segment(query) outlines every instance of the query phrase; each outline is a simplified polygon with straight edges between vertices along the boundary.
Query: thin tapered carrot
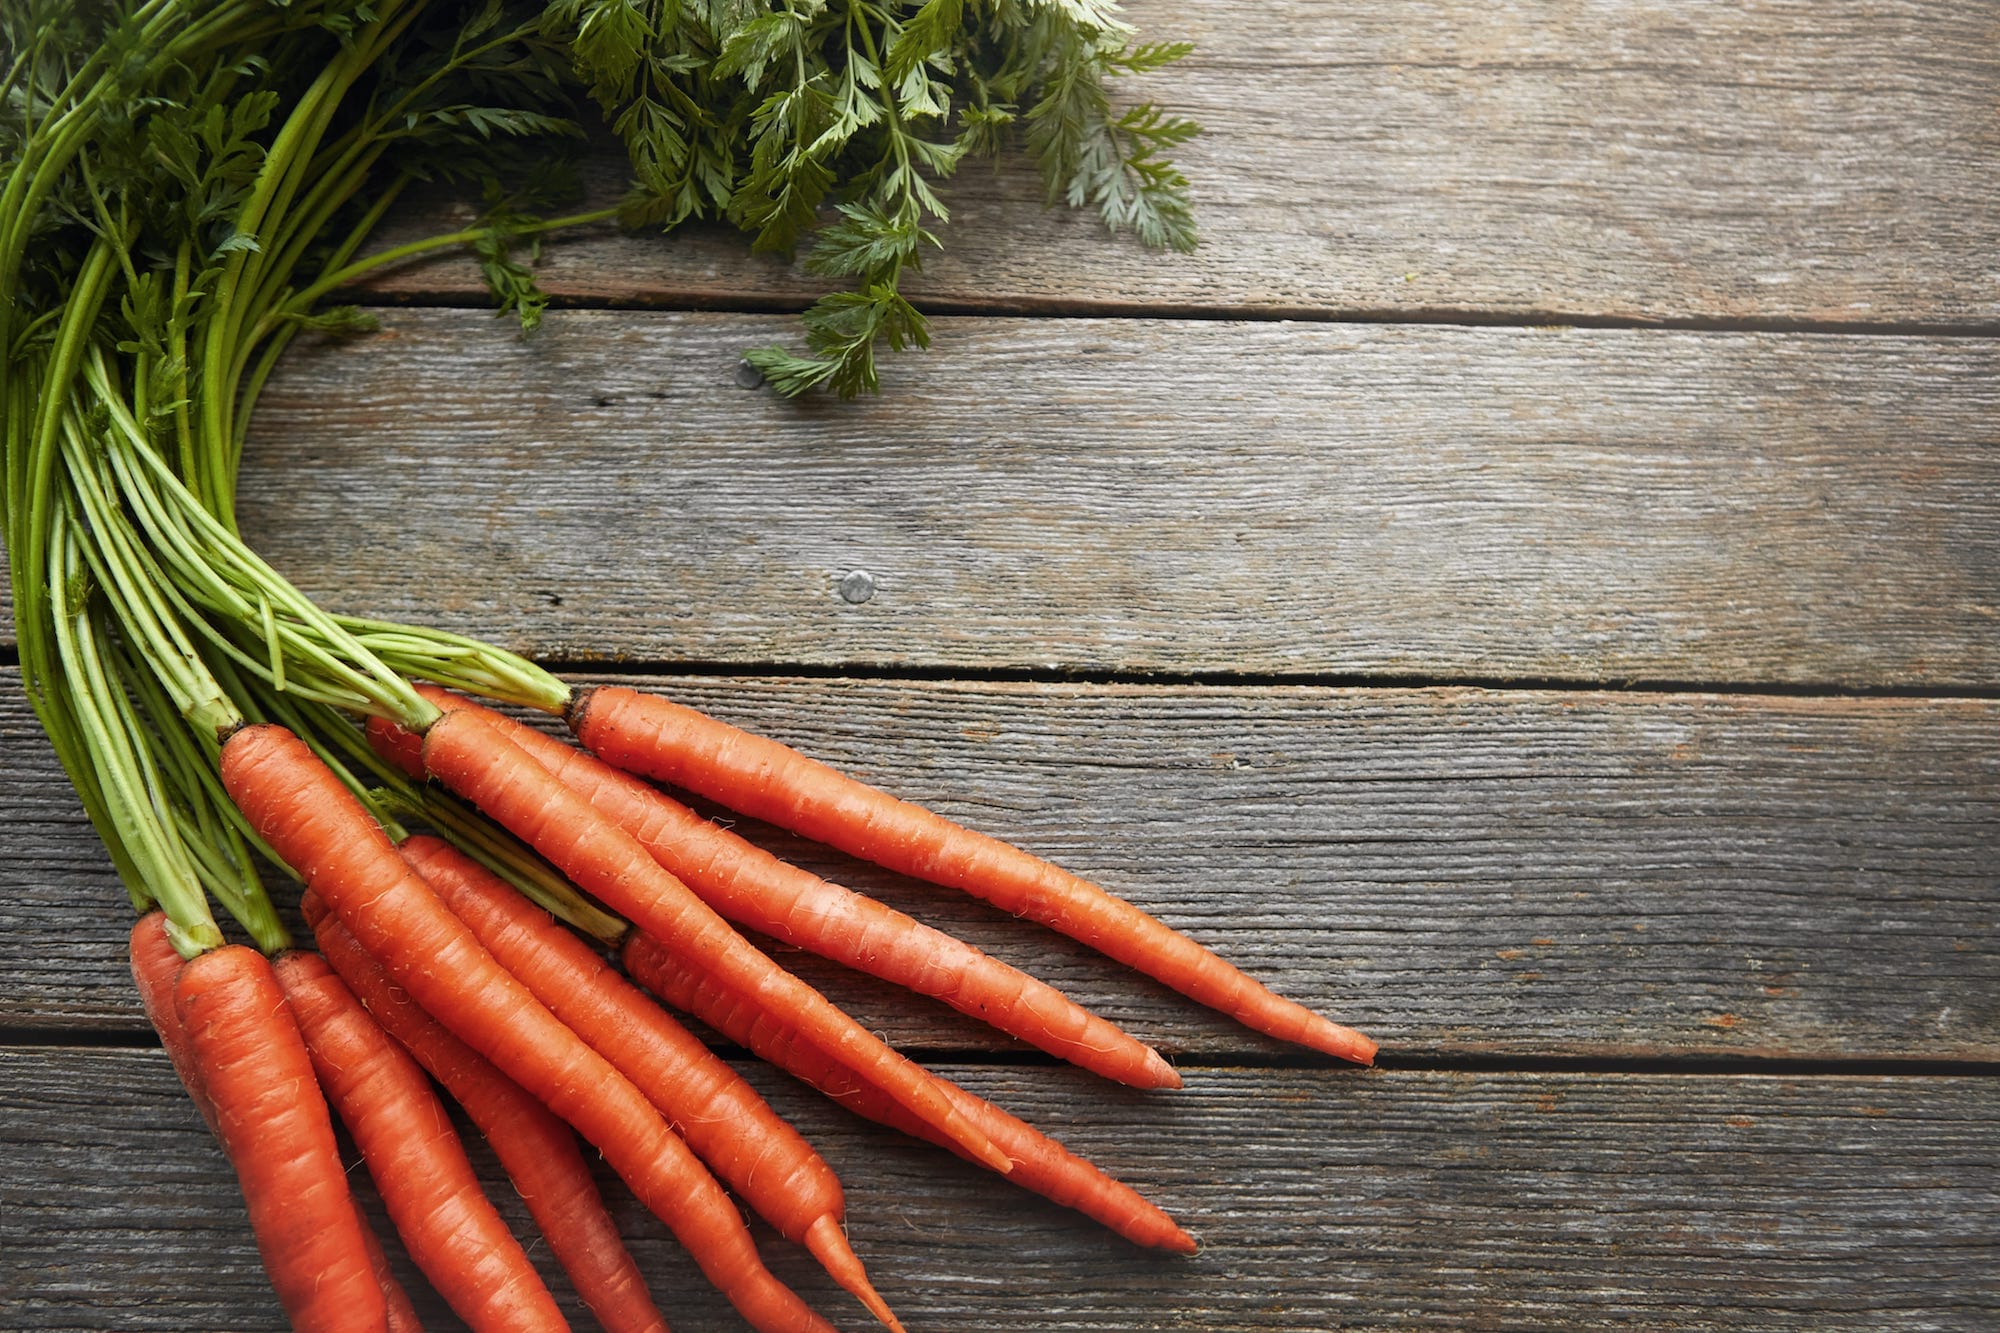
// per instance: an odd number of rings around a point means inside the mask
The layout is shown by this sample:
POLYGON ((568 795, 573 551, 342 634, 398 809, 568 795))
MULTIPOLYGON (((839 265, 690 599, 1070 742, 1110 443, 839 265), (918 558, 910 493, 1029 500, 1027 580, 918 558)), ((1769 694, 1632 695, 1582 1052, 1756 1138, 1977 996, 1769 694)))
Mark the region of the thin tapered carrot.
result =
MULTIPOLYGON (((935 1130, 796 1039, 782 1022, 746 1003, 644 933, 634 931, 620 951, 626 969, 640 983, 674 1008, 690 1013, 726 1037, 813 1086, 850 1111, 973 1159, 935 1130)), ((1007 1180, 1082 1213, 1137 1244, 1187 1254, 1195 1253, 1197 1243, 1160 1208, 1017 1118, 941 1078, 946 1093, 1015 1161, 1007 1180)))
MULTIPOLYGON (((1158 1053, 1039 980, 877 901, 787 863, 596 757, 436 687, 418 686, 419 693, 443 710, 462 709, 495 727, 561 781, 638 840, 652 857, 724 917, 736 924, 934 998, 1068 1061, 1115 1080, 1146 1088, 1179 1088, 1182 1080, 1158 1053)), ((419 739, 383 718, 369 720, 368 736, 379 752, 421 778, 419 739)))
POLYGON ((712 1282, 763 1333, 831 1328, 764 1268, 740 1215, 716 1182, 636 1088, 559 1021, 486 952, 405 861, 354 797, 297 736, 266 723, 241 729, 224 744, 220 763, 225 787, 256 833, 303 878, 417 1003, 567 1121, 595 1146, 646 1206, 667 1224, 712 1282))
POLYGON ((281 954, 272 965, 306 1040, 321 1085, 359 1148, 408 1253, 441 1296, 475 1331, 567 1330, 569 1326, 526 1255, 484 1193, 446 1109, 417 1063, 371 1018, 322 957, 301 951, 281 954))
POLYGON ((402 852, 499 961, 566 1023, 637 1085, 716 1174, 788 1240, 805 1245, 835 1279, 892 1330, 902 1327, 870 1282, 843 1231, 845 1204, 839 1180, 818 1153, 730 1067, 616 971, 590 946, 477 863, 439 839, 421 835, 404 842, 402 852))
MULTIPOLYGON (((212 1132, 221 1137, 214 1107, 205 1089, 174 1004, 174 985, 183 961, 169 939, 165 914, 156 909, 139 918, 130 933, 129 947, 131 967, 144 1009, 183 1084, 212 1132)), ((383 1293, 389 1333, 422 1333, 422 1327, 410 1298, 395 1275, 371 1226, 357 1207, 357 1216, 370 1264, 383 1293)))
POLYGON ((662 698, 615 685, 578 692, 567 716, 584 746, 614 766, 698 793, 742 814, 762 819, 912 877, 956 888, 1067 934, 1260 1032, 1366 1065, 1378 1049, 1369 1038, 1277 995, 1210 951, 1122 899, 1033 855, 861 783, 774 741, 759 737, 662 698))
POLYGON ((388 1327, 384 1295, 368 1255, 359 1214, 338 1155, 329 1112, 317 1085, 305 1044, 268 962, 256 950, 228 945, 187 961, 175 980, 175 1004, 201 1084, 214 1109, 218 1135, 237 1173, 265 1269, 293 1328, 311 1333, 378 1333, 388 1327))
POLYGON ((381 1025, 448 1091, 486 1138, 577 1293, 607 1333, 667 1333, 667 1327, 609 1213, 571 1130, 543 1105, 421 1009, 310 890, 300 905, 323 955, 381 1025))
POLYGON ((804 1038, 896 1098, 1000 1172, 1008 1170, 1008 1159, 943 1097, 925 1073, 752 946, 673 875, 662 869, 636 840, 555 779, 511 741, 463 710, 444 713, 424 734, 425 770, 537 851, 581 888, 627 919, 684 952, 727 984, 785 1013, 804 1038))

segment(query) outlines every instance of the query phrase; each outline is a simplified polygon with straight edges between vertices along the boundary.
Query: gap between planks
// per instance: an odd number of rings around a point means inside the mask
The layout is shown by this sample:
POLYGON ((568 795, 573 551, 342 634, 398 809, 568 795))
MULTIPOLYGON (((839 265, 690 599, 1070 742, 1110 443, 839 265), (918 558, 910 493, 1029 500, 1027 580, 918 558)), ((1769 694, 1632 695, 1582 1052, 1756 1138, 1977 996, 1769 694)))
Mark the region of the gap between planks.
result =
MULTIPOLYGON (((1387 325, 1457 329, 1602 330, 1821 335, 1862 337, 1926 337, 1976 339, 2000 337, 2000 322, 1953 323, 1919 320, 1866 321, 1742 316, 1645 317, 1596 314, 1559 308, 1525 311, 1435 308, 1404 309, 1369 306, 1278 306, 1035 299, 976 301, 933 299, 917 295, 909 302, 927 317, 1271 323, 1359 326, 1387 325)), ((812 303, 804 296, 741 291, 715 300, 679 293, 652 299, 642 296, 606 298, 550 293, 547 309, 559 311, 765 315, 798 315, 812 303)), ((357 288, 339 290, 329 300, 370 310, 416 309, 497 313, 496 307, 454 290, 410 293, 357 288)))
MULTIPOLYGON (((2000 1078, 2000 1061, 1882 1058, 1639 1055, 1619 1057, 1399 1053, 1385 1049, 1372 1068, 1383 1074, 1454 1074, 1764 1078, 1778 1077, 1895 1079, 2000 1078)), ((91 1029, 0 1027, 0 1049, 55 1052, 79 1051, 158 1050, 160 1045, 153 1033, 140 1029, 91 1029)), ((1245 1070, 1350 1071, 1349 1064, 1305 1051, 1295 1056, 1240 1052, 1190 1052, 1176 1058, 1175 1068, 1185 1071, 1245 1070)), ((904 1046, 899 1052, 923 1065, 976 1065, 1002 1069, 1061 1069, 1064 1063, 1038 1052, 904 1046)), ((728 1043, 709 1040, 711 1049, 728 1061, 749 1061, 753 1054, 728 1043)))
MULTIPOLYGON (((1458 674, 1414 675, 1389 672, 1276 672, 1097 670, 1021 667, 984 667, 968 664, 931 667, 896 663, 735 662, 720 660, 541 659, 535 664, 555 675, 574 680, 650 675, 773 681, 785 678, 951 684, 1018 684, 1031 685, 1434 690, 1475 690, 1499 693, 1600 693, 1646 695, 1726 695, 1803 700, 1886 699, 1948 703, 2000 700, 2000 686, 1959 685, 1946 688, 1837 682, 1727 681, 1634 678, 1622 680, 1458 674)), ((0 671, 20 668, 17 646, 0 642, 0 671)))

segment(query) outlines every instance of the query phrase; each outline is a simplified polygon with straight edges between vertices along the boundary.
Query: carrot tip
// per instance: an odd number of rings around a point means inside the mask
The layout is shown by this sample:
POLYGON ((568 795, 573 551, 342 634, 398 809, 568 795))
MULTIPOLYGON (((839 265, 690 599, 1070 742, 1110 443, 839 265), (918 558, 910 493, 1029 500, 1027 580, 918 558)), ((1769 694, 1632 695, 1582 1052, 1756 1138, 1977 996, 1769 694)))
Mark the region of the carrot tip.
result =
POLYGON ((1298 1043, 1334 1056, 1365 1066, 1372 1065, 1379 1047, 1374 1041, 1359 1032, 1315 1015, 1312 1025, 1296 1039, 1298 1043))
POLYGON ((805 1246, 842 1288, 855 1296, 891 1333, 907 1333, 903 1326, 868 1279, 861 1261, 849 1244, 841 1227, 832 1214, 821 1214, 808 1228, 803 1238, 805 1246))
POLYGON ((962 1146, 966 1146, 973 1151, 983 1165, 1001 1175, 1010 1175, 1016 1164, 1013 1158, 981 1134, 978 1145, 966 1144, 963 1139, 958 1140, 962 1146))
POLYGON ((1138 1086, 1162 1089, 1180 1089, 1183 1085, 1182 1076, 1156 1050, 1147 1047, 1144 1063, 1144 1080, 1138 1086))

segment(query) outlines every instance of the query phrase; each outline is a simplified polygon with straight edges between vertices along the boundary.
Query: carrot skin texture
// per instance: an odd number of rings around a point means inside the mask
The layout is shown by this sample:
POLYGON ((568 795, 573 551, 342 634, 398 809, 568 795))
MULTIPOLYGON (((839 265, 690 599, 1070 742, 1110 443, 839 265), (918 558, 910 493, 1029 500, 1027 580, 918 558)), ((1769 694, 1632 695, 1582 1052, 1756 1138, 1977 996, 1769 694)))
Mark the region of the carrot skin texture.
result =
POLYGON ((571 1033, 489 955, 400 856, 377 824, 303 743, 282 728, 263 723, 241 729, 223 745, 223 784, 260 837, 301 876, 415 1001, 581 1132, 678 1238, 714 1284, 761 1333, 822 1333, 831 1328, 763 1267, 744 1222, 719 1187, 638 1090, 571 1033))
MULTIPOLYGON (((129 941, 131 966, 144 1009, 183 1084, 213 1134, 221 1139, 215 1110, 203 1085, 174 1005, 174 983, 183 961, 167 937, 165 913, 154 909, 135 922, 129 941)), ((422 1333, 422 1327, 411 1300, 392 1270, 373 1229, 357 1206, 357 1216, 370 1261, 384 1296, 389 1333, 422 1333)))
POLYGON ((1210 951, 1131 904, 1031 854, 860 783, 777 742, 742 731, 673 702, 615 685, 580 692, 568 712, 572 728, 584 746, 614 766, 698 793, 742 814, 751 815, 909 876, 956 888, 1067 934, 1260 1032, 1357 1062, 1371 1064, 1377 1047, 1369 1038, 1277 995, 1210 951))
POLYGON ((175 983, 184 961, 167 936, 165 913, 155 908, 136 921, 129 935, 128 950, 133 977, 145 1012, 177 1074, 213 1134, 220 1136, 215 1110, 206 1091, 175 1006, 175 983))
POLYGON ((570 1128, 533 1097, 426 1013, 398 987, 339 920, 309 891, 301 905, 323 955, 381 1025, 452 1095, 488 1141, 558 1261, 596 1320, 610 1333, 667 1333, 667 1326, 610 1215, 570 1128))
POLYGON ((387 1306, 363 1239, 360 1217, 338 1154, 329 1112, 316 1082, 307 1049, 268 962, 253 950, 232 944, 202 955, 182 966, 175 987, 176 1009, 204 1088, 213 1105, 220 1138, 237 1172, 267 1273, 295 1330, 305 1333, 379 1333, 387 1328, 387 1306))
POLYGON ((901 1329, 846 1243, 841 1226, 845 1205, 840 1182, 818 1153, 729 1066, 615 970, 591 947, 487 870, 437 838, 421 835, 406 840, 401 852, 498 960, 587 1042, 637 1085, 711 1169, 785 1238, 799 1244, 814 1236, 833 1275, 891 1329, 901 1329), (823 1218, 832 1222, 832 1232, 814 1226, 823 1218))
POLYGON ((728 985, 792 1016, 804 1038, 900 1100, 1004 1174, 1010 1160, 938 1093, 923 1071, 868 1032, 815 991, 759 952, 676 878, 658 866, 636 840, 558 782, 513 743, 463 710, 446 711, 425 733, 423 751, 426 771, 534 848, 584 890, 627 919, 696 959, 728 985))
MULTIPOLYGON (((1070 1062, 1117 1081, 1144 1088, 1177 1088, 1182 1080, 1157 1052, 1030 975, 886 905, 789 864, 595 756, 434 686, 418 686, 420 694, 440 708, 464 710, 497 729, 568 787, 635 838, 658 864, 685 883, 725 919, 935 999, 1070 1062)), ((422 778, 415 736, 378 717, 368 724, 368 734, 377 751, 422 778)))
POLYGON ((305 1037, 321 1082, 362 1154, 411 1257, 447 1302, 477 1333, 525 1333, 569 1327, 526 1255, 484 1194, 444 1106, 415 1062, 375 1023, 322 957, 295 952, 279 956, 273 966, 305 1037))
MULTIPOLYGON (((765 1014, 759 1013, 644 933, 634 931, 620 953, 628 973, 668 1004, 695 1016, 726 1037, 814 1087, 850 1111, 945 1148, 971 1161, 975 1160, 934 1129, 830 1061, 765 1014)), ((1136 1244, 1186 1254, 1196 1253, 1197 1243, 1160 1208, 1019 1119, 941 1078, 943 1090, 1015 1160, 1007 1180, 1091 1217, 1136 1244)))

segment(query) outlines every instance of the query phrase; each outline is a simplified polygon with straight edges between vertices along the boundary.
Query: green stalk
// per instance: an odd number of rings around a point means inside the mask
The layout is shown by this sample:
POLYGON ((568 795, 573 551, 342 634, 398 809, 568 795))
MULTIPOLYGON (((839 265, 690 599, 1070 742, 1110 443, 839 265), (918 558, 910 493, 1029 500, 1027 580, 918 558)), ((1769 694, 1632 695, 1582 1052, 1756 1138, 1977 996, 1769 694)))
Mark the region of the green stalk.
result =
POLYGON ((607 945, 616 946, 630 930, 629 924, 589 899, 533 851, 450 796, 429 788, 404 788, 380 792, 381 803, 407 819, 429 825, 433 830, 551 914, 607 945))
POLYGON ((157 679, 127 646, 118 659, 122 676, 142 711, 155 721, 149 733, 156 742, 156 759, 182 796, 196 798, 187 812, 183 840, 197 855, 205 883, 266 954, 290 947, 290 936, 255 871, 252 850, 267 852, 223 788, 218 771, 216 745, 201 743, 201 734, 171 723, 177 721, 157 679))
MULTIPOLYGON (((295 107, 270 147, 251 196, 234 221, 239 233, 257 237, 271 213, 282 211, 299 188, 301 175, 311 167, 314 153, 350 87, 423 9, 424 0, 386 0, 363 38, 344 45, 295 107)), ((244 311, 237 294, 247 284, 252 291, 268 261, 260 251, 238 251, 231 254, 213 292, 214 311, 207 326, 203 354, 203 416, 210 448, 224 449, 236 438, 234 382, 242 366, 244 311)), ((234 508, 217 495, 217 518, 234 531, 234 508)))
MULTIPOLYGON (((333 291, 352 284, 373 271, 439 250, 472 244, 487 235, 488 228, 474 227, 404 243, 372 254, 325 275, 286 300, 269 318, 298 318, 333 291)), ((516 234, 525 237, 580 226, 615 221, 621 212, 616 206, 521 224, 516 234)))
POLYGON ((176 830, 161 819, 160 782, 145 746, 134 736, 123 696, 110 678, 73 532, 65 527, 50 545, 50 587, 61 589, 64 604, 54 623, 63 667, 62 687, 68 691, 92 769, 103 779, 106 810, 128 852, 136 879, 126 883, 135 905, 156 901, 167 915, 169 935, 178 950, 188 957, 223 943, 196 874, 176 830))

